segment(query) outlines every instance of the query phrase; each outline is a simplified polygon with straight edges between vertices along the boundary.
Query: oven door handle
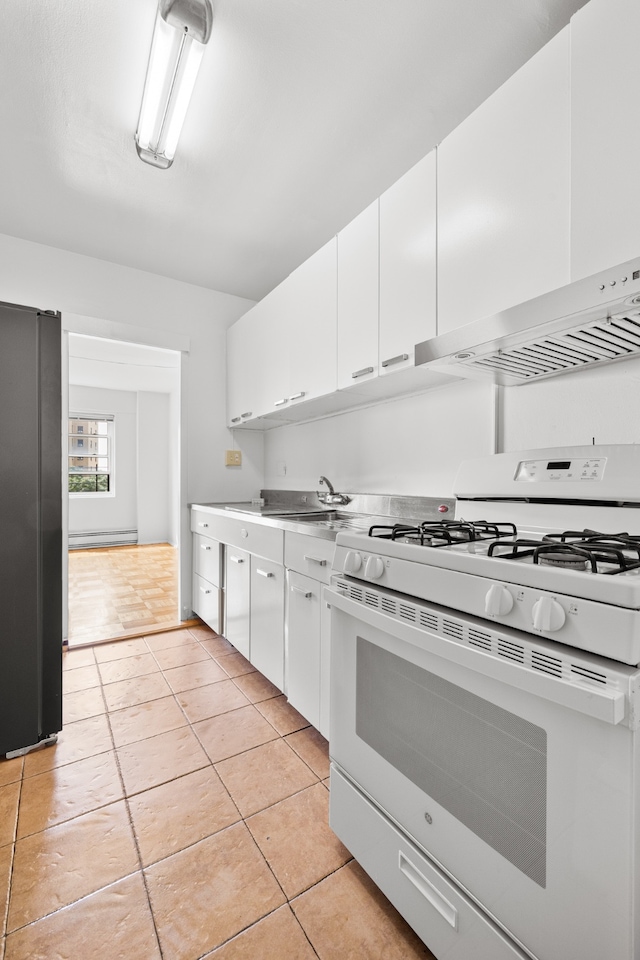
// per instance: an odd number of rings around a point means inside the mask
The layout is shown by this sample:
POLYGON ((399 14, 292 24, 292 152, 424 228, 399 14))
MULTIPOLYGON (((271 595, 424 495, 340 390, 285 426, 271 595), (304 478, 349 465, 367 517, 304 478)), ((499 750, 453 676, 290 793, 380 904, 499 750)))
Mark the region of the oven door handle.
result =
MULTIPOLYGON (((356 619, 411 645, 480 674, 591 717, 615 725, 625 718, 625 693, 619 690, 599 689, 584 682, 555 677, 485 651, 481 651, 437 634, 428 628, 415 627, 346 596, 332 587, 325 587, 325 597, 328 604, 356 619)), ((453 615, 446 619, 457 620, 453 615)), ((464 619, 458 622, 464 625, 464 619)))

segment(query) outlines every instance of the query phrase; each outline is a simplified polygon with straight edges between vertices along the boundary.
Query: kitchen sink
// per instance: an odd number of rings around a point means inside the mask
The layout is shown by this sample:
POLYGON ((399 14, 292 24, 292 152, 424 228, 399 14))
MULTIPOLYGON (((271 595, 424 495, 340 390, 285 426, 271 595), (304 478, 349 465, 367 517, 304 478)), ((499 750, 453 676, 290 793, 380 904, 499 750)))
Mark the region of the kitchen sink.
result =
POLYGON ((326 529, 345 530, 368 530, 371 525, 381 522, 379 518, 365 515, 350 514, 346 512, 336 511, 322 511, 317 513, 283 514, 282 519, 296 523, 303 523, 326 529))

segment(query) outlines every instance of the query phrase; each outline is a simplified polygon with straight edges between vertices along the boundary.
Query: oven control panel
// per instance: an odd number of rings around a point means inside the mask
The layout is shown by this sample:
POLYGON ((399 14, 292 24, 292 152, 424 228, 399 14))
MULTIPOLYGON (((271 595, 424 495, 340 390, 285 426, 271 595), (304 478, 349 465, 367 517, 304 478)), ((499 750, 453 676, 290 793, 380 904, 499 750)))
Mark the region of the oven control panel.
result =
POLYGON ((536 460, 525 460, 518 462, 514 480, 532 483, 539 482, 574 482, 578 481, 595 482, 602 481, 607 461, 607 457, 597 457, 585 458, 581 457, 576 459, 536 460))

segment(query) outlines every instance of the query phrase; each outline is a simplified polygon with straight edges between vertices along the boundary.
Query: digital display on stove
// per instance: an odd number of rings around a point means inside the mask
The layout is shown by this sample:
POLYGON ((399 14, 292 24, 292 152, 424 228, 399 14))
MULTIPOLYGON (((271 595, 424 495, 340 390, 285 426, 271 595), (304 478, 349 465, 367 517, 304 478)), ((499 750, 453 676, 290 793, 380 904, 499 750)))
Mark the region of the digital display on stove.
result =
POLYGON ((590 483, 602 481, 607 459, 603 457, 588 457, 569 460, 531 460, 521 461, 517 466, 514 479, 530 483, 551 482, 585 482, 590 483))

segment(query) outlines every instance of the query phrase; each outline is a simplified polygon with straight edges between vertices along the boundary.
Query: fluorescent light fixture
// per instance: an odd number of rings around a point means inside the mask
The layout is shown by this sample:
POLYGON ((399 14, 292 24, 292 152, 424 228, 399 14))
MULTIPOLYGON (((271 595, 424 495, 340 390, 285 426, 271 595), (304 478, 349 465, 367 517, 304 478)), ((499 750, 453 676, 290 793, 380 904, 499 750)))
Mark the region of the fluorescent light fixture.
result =
POLYGON ((188 108, 205 46, 211 33, 212 13, 211 0, 159 0, 140 113, 135 139, 138 154, 142 160, 165 170, 173 162, 179 137, 188 108))

